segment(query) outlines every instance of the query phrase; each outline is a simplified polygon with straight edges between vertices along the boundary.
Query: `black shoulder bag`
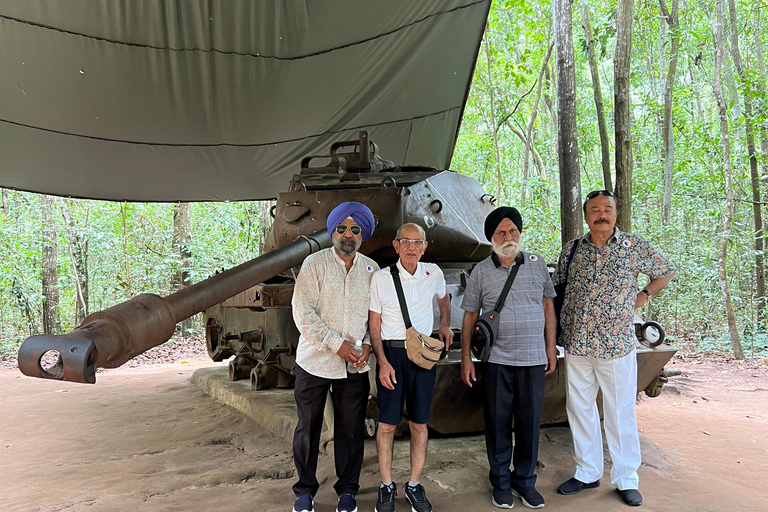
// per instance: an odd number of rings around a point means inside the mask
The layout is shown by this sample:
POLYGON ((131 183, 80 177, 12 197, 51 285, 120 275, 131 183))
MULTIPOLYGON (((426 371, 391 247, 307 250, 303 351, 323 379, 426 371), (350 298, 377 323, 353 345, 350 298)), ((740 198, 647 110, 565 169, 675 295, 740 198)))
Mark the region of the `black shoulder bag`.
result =
POLYGON ((553 301, 556 317, 556 340, 559 340, 563 331, 561 324, 561 312, 564 301, 569 275, 570 267, 580 240, 576 239, 568 256, 565 276, 565 280, 561 283, 555 286, 556 295, 553 301))
POLYGON ((475 358, 482 362, 487 362, 489 358, 494 342, 497 336, 499 325, 499 314, 502 308, 520 267, 526 261, 521 250, 515 260, 516 265, 511 270, 500 295, 493 309, 494 310, 484 312, 479 316, 473 329, 470 345, 471 351, 475 358))

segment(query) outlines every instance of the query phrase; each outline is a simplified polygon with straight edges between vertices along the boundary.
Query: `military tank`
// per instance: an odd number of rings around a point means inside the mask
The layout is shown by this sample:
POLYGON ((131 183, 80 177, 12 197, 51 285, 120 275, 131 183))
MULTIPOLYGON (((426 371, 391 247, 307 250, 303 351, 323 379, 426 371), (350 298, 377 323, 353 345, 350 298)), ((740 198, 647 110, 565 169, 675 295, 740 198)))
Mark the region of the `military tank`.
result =
MULTIPOLYGON (((19 369, 30 376, 95 384, 95 368, 112 368, 171 338, 176 323, 203 311, 208 354, 214 362, 228 360, 230 380, 249 379, 254 392, 270 388, 292 388, 295 374, 295 356, 299 334, 292 317, 291 302, 295 280, 304 257, 331 245, 324 223, 329 212, 341 202, 354 200, 369 206, 377 221, 375 233, 359 250, 385 267, 398 259, 392 244, 399 226, 410 221, 424 227, 429 245, 423 259, 438 264, 443 271, 451 298, 451 325, 455 341, 439 364, 429 427, 442 434, 481 431, 483 423, 479 387, 467 388, 460 379, 461 304, 466 283, 474 265, 489 255, 492 248, 484 236, 483 220, 494 207, 494 200, 475 180, 449 170, 412 166, 396 166, 382 157, 366 131, 360 131, 358 139, 333 143, 327 155, 307 156, 271 211, 274 221, 262 256, 164 298, 147 293, 86 318, 81 326, 69 334, 33 336, 24 341, 19 352, 19 369)), ((675 348, 663 344, 664 330, 659 324, 635 318, 638 341, 638 389, 657 397, 664 382, 663 367, 675 353, 675 348)), ((566 421, 564 371, 560 364, 556 372, 547 377, 542 425, 566 421)), ((375 431, 376 409, 374 395, 369 408, 368 431, 375 431)))

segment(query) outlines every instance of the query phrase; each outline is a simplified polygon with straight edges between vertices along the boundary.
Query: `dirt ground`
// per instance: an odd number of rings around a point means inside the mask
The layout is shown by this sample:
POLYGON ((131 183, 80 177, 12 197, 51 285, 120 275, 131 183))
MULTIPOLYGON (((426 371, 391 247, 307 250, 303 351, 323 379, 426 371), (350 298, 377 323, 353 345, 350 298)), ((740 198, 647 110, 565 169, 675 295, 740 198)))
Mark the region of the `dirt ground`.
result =
MULTIPOLYGON (((31 379, 12 369, 0 369, 0 511, 291 511, 294 474, 289 443, 270 434, 240 413, 216 402, 189 383, 194 369, 214 364, 199 355, 192 355, 188 361, 113 370, 98 374, 96 386, 31 379)), ((684 371, 658 399, 641 398, 637 408, 644 459, 640 474, 645 511, 768 511, 768 364, 759 360, 740 364, 720 359, 676 357, 672 366, 684 371)), ((492 511, 483 440, 478 436, 432 439, 423 481, 436 511, 492 511)), ((566 426, 542 429, 538 487, 547 501, 546 509, 574 512, 627 510, 605 476, 600 487, 569 498, 555 494, 555 488, 573 473, 571 440, 566 426)), ((373 441, 367 442, 358 504, 361 511, 374 510, 378 472, 373 441)), ((315 509, 319 512, 335 511, 332 443, 320 460, 319 477, 322 483, 315 509)), ((408 440, 397 441, 394 468, 395 481, 402 483, 408 477, 408 440)), ((399 492, 397 510, 410 510, 399 492)), ((518 501, 515 509, 526 510, 518 501)))

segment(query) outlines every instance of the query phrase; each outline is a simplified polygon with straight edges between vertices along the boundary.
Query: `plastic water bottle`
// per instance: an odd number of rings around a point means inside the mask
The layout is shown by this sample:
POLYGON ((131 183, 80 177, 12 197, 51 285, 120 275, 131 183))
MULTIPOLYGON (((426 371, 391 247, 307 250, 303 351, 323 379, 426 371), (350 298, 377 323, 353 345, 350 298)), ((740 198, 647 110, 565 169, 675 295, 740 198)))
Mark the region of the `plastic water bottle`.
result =
MULTIPOLYGON (((370 370, 370 366, 367 362, 364 367, 359 369, 351 363, 347 363, 348 372, 352 374, 359 373, 364 373, 370 370)), ((362 341, 358 339, 355 343, 355 350, 359 353, 357 354, 362 354, 363 350, 362 345, 362 341)))

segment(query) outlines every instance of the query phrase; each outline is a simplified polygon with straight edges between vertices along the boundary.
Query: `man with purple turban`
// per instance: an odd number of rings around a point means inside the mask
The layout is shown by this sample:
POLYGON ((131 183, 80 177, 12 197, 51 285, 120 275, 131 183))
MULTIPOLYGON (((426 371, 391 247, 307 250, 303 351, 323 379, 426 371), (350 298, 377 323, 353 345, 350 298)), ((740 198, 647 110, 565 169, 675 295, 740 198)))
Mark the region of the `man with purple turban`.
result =
POLYGON ((361 244, 374 233, 375 220, 369 208, 357 202, 346 202, 337 206, 327 217, 327 225, 334 246, 306 257, 296 281, 292 302, 294 321, 300 333, 296 356, 295 398, 298 418, 293 440, 294 460, 299 480, 292 488, 296 496, 293 512, 313 512, 313 499, 319 488, 316 472, 326 396, 331 392, 334 417, 334 452, 337 481, 334 488, 339 498, 336 512, 355 512, 364 450, 364 423, 370 385, 368 374, 348 371, 348 363, 357 370, 366 367, 370 353, 370 342, 367 338, 370 281, 378 266, 373 260, 357 252, 361 244), (362 340, 361 354, 356 349, 356 344, 362 340))

